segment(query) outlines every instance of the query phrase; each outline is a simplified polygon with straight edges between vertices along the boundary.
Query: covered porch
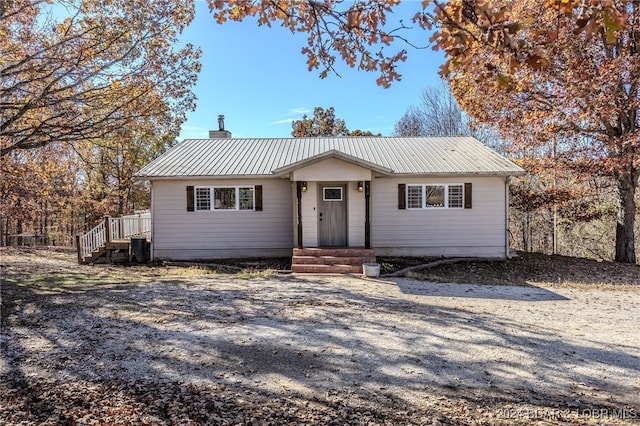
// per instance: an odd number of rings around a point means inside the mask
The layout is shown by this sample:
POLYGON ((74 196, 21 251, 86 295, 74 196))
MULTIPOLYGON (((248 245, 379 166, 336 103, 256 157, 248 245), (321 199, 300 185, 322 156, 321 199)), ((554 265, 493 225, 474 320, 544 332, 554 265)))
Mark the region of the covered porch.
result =
POLYGON ((294 207, 293 218, 294 247, 292 261, 292 272, 362 273, 362 263, 375 262, 375 252, 372 248, 372 209, 371 188, 373 179, 393 173, 390 169, 358 159, 337 151, 330 151, 274 171, 282 177, 292 181, 294 207))

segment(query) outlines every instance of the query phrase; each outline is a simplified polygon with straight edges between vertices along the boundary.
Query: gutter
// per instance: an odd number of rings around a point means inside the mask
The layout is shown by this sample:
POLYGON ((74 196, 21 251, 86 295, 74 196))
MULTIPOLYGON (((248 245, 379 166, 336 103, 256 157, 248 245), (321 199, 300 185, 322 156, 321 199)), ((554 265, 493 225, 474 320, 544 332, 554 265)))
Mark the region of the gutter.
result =
POLYGON ((509 240, 509 227, 510 223, 509 218, 509 207, 510 203, 509 196, 509 185, 511 176, 506 176, 505 181, 505 258, 509 260, 509 259, 513 258, 510 253, 509 240))

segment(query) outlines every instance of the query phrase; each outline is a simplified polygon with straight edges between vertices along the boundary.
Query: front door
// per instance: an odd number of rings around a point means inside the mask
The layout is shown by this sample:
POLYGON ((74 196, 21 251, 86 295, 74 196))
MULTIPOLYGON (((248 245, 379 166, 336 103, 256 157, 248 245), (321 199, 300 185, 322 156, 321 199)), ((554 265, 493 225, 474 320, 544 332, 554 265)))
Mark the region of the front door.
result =
POLYGON ((318 238, 319 246, 324 247, 328 247, 347 246, 347 231, 346 184, 321 184, 319 193, 318 230, 318 238))

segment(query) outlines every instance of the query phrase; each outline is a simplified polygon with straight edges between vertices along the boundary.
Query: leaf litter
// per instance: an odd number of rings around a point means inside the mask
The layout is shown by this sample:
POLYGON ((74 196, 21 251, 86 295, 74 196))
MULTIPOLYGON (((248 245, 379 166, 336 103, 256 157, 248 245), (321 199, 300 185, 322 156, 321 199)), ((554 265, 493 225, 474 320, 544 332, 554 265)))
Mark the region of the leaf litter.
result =
POLYGON ((633 423, 640 414, 640 346, 636 334, 640 316, 640 291, 546 286, 515 287, 465 284, 430 283, 408 279, 377 280, 346 276, 294 276, 254 275, 250 278, 154 266, 74 265, 72 254, 36 250, 4 250, 0 262, 3 270, 0 375, 0 418, 6 424, 275 424, 356 424, 360 425, 413 424, 590 424, 605 419, 608 424, 633 423))

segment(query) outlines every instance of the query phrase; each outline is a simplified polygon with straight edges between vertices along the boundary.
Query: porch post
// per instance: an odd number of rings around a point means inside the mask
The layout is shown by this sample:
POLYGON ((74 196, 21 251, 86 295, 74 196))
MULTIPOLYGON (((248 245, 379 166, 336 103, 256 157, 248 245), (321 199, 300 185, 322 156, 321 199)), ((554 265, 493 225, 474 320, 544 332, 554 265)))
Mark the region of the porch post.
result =
POLYGON ((111 223, 110 216, 106 216, 104 217, 105 229, 105 239, 107 243, 111 242, 112 235, 111 234, 111 223))
POLYGON ((364 193, 365 197, 365 248, 370 250, 371 246, 371 235, 370 212, 370 181, 365 181, 364 193))
POLYGON ((79 234, 75 236, 75 240, 77 252, 78 263, 81 264, 83 263, 83 260, 81 252, 81 248, 80 244, 81 244, 80 240, 80 236, 79 234))
POLYGON ((301 202, 302 192, 302 182, 297 180, 296 185, 297 209, 297 248, 303 248, 302 222, 302 206, 301 202))

